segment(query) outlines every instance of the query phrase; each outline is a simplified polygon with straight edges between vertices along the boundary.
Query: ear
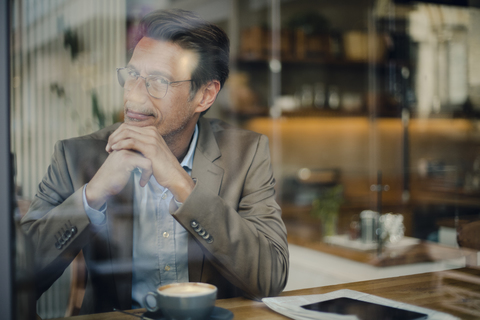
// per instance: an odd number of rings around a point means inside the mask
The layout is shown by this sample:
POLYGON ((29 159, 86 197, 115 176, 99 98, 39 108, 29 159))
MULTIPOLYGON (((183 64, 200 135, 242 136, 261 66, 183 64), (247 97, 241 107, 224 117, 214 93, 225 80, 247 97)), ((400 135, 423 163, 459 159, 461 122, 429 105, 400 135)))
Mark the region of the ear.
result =
POLYGON ((212 80, 204 86, 202 88, 199 93, 200 94, 199 99, 199 101, 195 109, 195 113, 200 113, 208 109, 214 102, 220 89, 220 82, 217 80, 212 80))

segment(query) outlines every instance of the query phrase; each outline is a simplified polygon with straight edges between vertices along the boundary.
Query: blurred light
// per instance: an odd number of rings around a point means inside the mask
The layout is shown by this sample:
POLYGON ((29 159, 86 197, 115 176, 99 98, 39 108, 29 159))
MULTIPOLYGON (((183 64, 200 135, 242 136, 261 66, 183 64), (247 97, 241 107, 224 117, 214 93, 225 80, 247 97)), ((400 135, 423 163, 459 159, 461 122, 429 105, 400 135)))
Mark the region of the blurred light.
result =
POLYGON ((311 176, 311 170, 307 168, 303 168, 298 171, 298 177, 302 180, 308 180, 311 176))
POLYGON ((279 73, 280 72, 282 68, 281 63, 278 59, 272 59, 269 64, 269 65, 271 72, 275 73, 279 73))

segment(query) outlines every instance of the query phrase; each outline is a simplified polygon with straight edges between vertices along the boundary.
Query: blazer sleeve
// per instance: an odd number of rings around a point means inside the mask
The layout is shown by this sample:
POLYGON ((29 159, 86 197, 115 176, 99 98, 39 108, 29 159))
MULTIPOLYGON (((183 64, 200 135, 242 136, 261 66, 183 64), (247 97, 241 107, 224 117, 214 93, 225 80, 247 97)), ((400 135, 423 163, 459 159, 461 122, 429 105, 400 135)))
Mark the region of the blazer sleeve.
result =
MULTIPOLYGON (((238 189, 240 196, 236 209, 223 198, 211 190, 206 182, 199 178, 193 191, 180 208, 173 213, 174 217, 190 232, 203 249, 205 255, 219 273, 235 286, 242 290, 247 297, 257 299, 267 296, 276 296, 282 291, 286 284, 288 274, 289 260, 286 229, 281 217, 281 210, 275 199, 275 180, 273 175, 267 137, 259 135, 255 151, 249 163, 243 163, 243 167, 247 168, 244 176, 242 170, 238 170, 235 185, 231 186, 223 180, 221 188, 225 190, 231 188, 238 189)), ((228 190, 224 193, 233 193, 228 190)))
POLYGON ((21 228, 32 241, 37 282, 39 295, 49 288, 62 273, 75 257, 86 243, 88 237, 86 232, 89 228, 90 223, 83 206, 83 191, 79 181, 74 182, 69 173, 68 157, 65 156, 64 142, 60 141, 56 144, 51 164, 38 187, 36 195, 27 213, 21 220, 21 228))

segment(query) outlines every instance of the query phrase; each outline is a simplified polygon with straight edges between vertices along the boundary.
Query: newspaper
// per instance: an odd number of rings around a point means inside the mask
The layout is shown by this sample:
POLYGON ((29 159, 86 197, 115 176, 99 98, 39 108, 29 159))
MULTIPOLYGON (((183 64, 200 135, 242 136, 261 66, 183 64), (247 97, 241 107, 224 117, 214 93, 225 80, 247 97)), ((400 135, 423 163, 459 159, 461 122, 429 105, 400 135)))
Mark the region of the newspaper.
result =
POLYGON ((301 307, 303 305, 338 298, 345 297, 378 304, 427 314, 429 320, 457 320, 458 318, 448 314, 396 301, 348 289, 342 289, 325 294, 279 297, 262 299, 263 302, 271 309, 287 317, 298 320, 308 320, 312 319, 325 320, 359 320, 355 315, 342 315, 330 313, 308 310, 301 307))

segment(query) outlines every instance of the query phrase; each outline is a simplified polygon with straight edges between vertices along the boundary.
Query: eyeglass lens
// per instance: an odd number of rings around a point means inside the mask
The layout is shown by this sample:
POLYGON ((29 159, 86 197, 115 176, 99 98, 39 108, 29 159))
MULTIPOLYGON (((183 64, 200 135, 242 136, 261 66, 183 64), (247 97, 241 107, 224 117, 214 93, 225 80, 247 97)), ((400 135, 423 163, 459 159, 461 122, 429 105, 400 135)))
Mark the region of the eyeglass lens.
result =
POLYGON ((162 98, 166 95, 168 88, 168 82, 167 80, 157 76, 149 76, 146 78, 140 76, 139 74, 132 70, 127 68, 119 69, 117 73, 118 75, 118 80, 120 84, 125 90, 129 90, 133 89, 136 84, 139 77, 144 79, 147 90, 150 95, 156 98, 162 98))

